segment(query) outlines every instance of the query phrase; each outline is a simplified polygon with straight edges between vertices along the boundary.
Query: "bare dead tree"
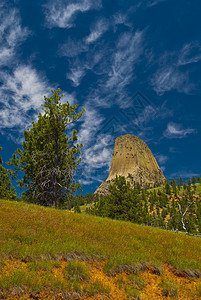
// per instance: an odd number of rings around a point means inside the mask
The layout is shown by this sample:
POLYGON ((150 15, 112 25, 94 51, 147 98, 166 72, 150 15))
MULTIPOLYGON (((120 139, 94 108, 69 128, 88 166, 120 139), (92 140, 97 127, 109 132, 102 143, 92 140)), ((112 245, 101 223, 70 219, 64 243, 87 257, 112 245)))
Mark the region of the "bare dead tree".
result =
POLYGON ((180 203, 178 203, 179 210, 181 217, 182 226, 186 233, 188 233, 188 231, 185 224, 184 219, 187 212, 190 207, 190 206, 196 201, 194 200, 190 202, 187 206, 184 212, 182 212, 182 209, 180 203))

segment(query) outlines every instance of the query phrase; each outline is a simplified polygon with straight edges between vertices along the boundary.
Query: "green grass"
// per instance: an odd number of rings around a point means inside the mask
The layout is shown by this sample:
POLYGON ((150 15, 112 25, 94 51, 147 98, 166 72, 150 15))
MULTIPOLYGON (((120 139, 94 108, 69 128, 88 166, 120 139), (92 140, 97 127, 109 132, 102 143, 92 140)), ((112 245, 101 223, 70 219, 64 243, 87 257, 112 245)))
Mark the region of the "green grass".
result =
POLYGON ((162 278, 160 284, 159 282, 159 286, 162 290, 163 295, 166 297, 168 297, 173 298, 173 297, 177 299, 178 293, 178 289, 177 285, 172 279, 166 278, 162 278))
POLYGON ((93 296, 96 294, 109 294, 111 289, 110 288, 109 286, 105 285, 100 281, 97 278, 90 286, 89 290, 87 291, 88 295, 93 296))
POLYGON ((73 260, 69 262, 65 268, 64 273, 65 276, 68 280, 73 281, 80 281, 78 282, 89 279, 90 270, 89 267, 83 264, 78 261, 75 261, 73 260))
MULTIPOLYGON (((105 267, 106 272, 111 273, 125 266, 138 269, 145 262, 157 267, 164 263, 168 263, 179 269, 189 269, 201 272, 201 239, 197 237, 187 236, 182 233, 176 233, 155 228, 132 224, 128 222, 118 221, 103 218, 57 210, 19 202, 7 201, 1 200, 0 205, 0 261, 2 262, 10 256, 21 258, 28 257, 34 258, 34 261, 43 260, 44 268, 48 268, 49 262, 44 260, 54 261, 62 256, 67 258, 75 252, 84 259, 104 259, 108 262, 105 267)), ((38 267, 32 263, 33 269, 38 267)))
POLYGON ((91 203, 89 204, 81 205, 80 208, 81 212, 84 212, 87 208, 91 208, 94 204, 93 202, 93 204, 91 203))
MULTIPOLYGON (((163 191, 164 187, 165 186, 161 186, 157 187, 148 189, 149 193, 151 191, 153 192, 154 190, 158 191, 159 190, 163 191)), ((196 188, 195 193, 197 194, 201 193, 201 184, 199 183, 197 183, 195 184, 196 188)), ((180 192, 179 190, 178 194, 183 194, 181 193, 185 192, 183 188, 183 186, 181 186, 180 188, 180 192)), ((193 190, 193 186, 194 186, 192 183, 191 187, 193 190)), ((171 193, 173 193, 172 188, 171 189, 171 193)))

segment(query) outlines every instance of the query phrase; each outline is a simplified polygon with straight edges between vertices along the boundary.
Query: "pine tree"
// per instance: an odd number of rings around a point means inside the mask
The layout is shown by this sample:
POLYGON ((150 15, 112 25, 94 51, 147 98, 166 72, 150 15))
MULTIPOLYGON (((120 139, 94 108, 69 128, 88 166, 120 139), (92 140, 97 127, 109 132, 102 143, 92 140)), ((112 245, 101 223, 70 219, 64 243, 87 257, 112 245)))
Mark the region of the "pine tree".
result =
MULTIPOLYGON (((7 199, 12 200, 16 199, 16 192, 14 187, 13 187, 10 179, 11 173, 2 166, 3 160, 2 162, 2 158, 0 155, 0 199, 7 199)), ((2 150, 2 147, 0 147, 0 150, 2 150)))
POLYGON ((105 217, 109 217, 113 219, 117 219, 135 222, 138 223, 142 223, 144 215, 143 207, 143 203, 139 198, 139 191, 137 186, 133 189, 131 188, 130 183, 126 181, 125 177, 121 176, 116 176, 113 182, 109 187, 110 194, 104 197, 100 196, 100 200, 94 205, 94 209, 92 209, 92 213, 96 215, 105 217))
POLYGON ((196 180, 195 176, 192 176, 192 184, 195 185, 196 181, 196 180))
POLYGON ((76 112, 77 105, 71 106, 68 101, 62 105, 61 101, 62 95, 60 89, 52 91, 51 97, 44 97, 43 114, 39 113, 37 122, 32 122, 32 129, 27 129, 24 133, 24 141, 22 146, 22 150, 18 148, 9 163, 15 165, 17 171, 21 171, 25 173, 22 179, 18 181, 20 187, 29 189, 22 193, 26 201, 32 202, 47 206, 60 207, 68 200, 72 199, 72 193, 76 191, 81 186, 74 181, 74 176, 76 168, 80 161, 79 155, 82 144, 77 144, 78 137, 74 128, 71 137, 67 137, 66 132, 67 126, 77 121, 84 113, 84 109, 79 113, 76 112))
POLYGON ((170 194, 171 192, 171 190, 168 180, 166 180, 165 187, 165 192, 166 194, 170 194))
POLYGON ((181 187, 183 184, 183 180, 181 176, 179 179, 179 183, 181 187))
POLYGON ((172 182, 172 186, 173 192, 176 196, 177 195, 177 191, 176 180, 173 179, 172 182))

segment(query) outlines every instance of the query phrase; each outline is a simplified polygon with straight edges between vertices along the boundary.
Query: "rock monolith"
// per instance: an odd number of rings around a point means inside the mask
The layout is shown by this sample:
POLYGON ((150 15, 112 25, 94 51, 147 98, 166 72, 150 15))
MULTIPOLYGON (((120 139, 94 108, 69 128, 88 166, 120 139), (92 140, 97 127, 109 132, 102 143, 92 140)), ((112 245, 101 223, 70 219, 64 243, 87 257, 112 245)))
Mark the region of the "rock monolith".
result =
POLYGON ((96 193, 105 195, 108 194, 108 187, 112 182, 115 177, 120 175, 125 176, 126 180, 130 181, 132 183, 139 183, 143 187, 150 187, 162 185, 165 183, 165 178, 161 170, 158 165, 156 160, 151 151, 145 142, 136 136, 131 134, 127 134, 116 138, 113 153, 111 165, 108 178, 105 180, 95 192, 96 193))

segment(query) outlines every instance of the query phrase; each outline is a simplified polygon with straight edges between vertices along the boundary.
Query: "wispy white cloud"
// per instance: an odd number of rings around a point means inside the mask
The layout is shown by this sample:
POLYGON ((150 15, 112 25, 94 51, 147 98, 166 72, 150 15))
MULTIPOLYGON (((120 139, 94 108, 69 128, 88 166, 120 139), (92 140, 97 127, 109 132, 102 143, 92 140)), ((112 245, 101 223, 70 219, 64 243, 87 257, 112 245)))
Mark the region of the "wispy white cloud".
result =
POLYGON ((181 50, 178 56, 178 64, 179 66, 184 65, 190 64, 192 63, 196 63, 201 60, 201 45, 197 42, 193 42, 191 43, 185 44, 181 50))
POLYGON ((65 56, 71 58, 76 57, 80 54, 87 51, 88 49, 88 45, 86 45, 86 43, 81 40, 72 39, 69 37, 66 42, 59 47, 58 54, 61 56, 65 56))
POLYGON ((168 158, 168 156, 161 154, 157 154, 156 156, 157 162, 158 160, 159 165, 163 165, 167 162, 168 158))
POLYGON ((74 59, 69 62, 69 70, 66 75, 66 79, 67 78, 72 81, 72 85, 76 87, 78 87, 80 84, 83 78, 86 74, 88 70, 92 70, 95 73, 102 74, 102 72, 99 67, 99 70, 94 70, 94 66, 95 68, 99 62, 99 66, 104 56, 105 50, 91 49, 93 50, 89 50, 85 58, 84 59, 80 59, 78 58, 74 59))
POLYGON ((176 177, 177 178, 181 177, 185 179, 189 179, 193 177, 191 176, 196 176, 201 175, 196 172, 191 171, 193 170, 181 170, 170 174, 169 178, 171 178, 171 179, 176 177))
POLYGON ((146 6, 147 5, 149 7, 154 6, 162 2, 168 1, 166 0, 147 0, 146 6))
POLYGON ((98 139, 95 139, 95 143, 92 143, 92 145, 88 145, 88 147, 84 147, 82 156, 82 160, 81 167, 83 171, 83 178, 81 179, 88 180, 90 179, 93 182, 101 182, 106 179, 109 172, 109 168, 110 168, 113 149, 111 146, 111 140, 113 140, 113 137, 105 136, 98 139))
POLYGON ((94 146, 87 149, 85 153, 85 158, 88 164, 89 165, 94 168, 101 168, 105 166, 109 167, 111 160, 112 153, 111 149, 106 147, 100 142, 98 145, 94 145, 94 146))
POLYGON ((150 105, 146 105, 148 106, 145 106, 141 113, 137 116, 136 117, 133 121, 133 122, 139 129, 143 130, 144 126, 147 126, 147 123, 151 120, 153 120, 157 118, 158 113, 158 109, 156 109, 156 107, 150 105))
POLYGON ((182 129, 182 128, 181 124, 173 123, 169 123, 167 126, 167 128, 164 133, 164 136, 167 138, 184 138, 186 137, 190 134, 195 133, 195 129, 190 128, 182 129))
POLYGON ((195 88, 194 84, 191 84, 189 78, 189 72, 181 68, 181 66, 199 62, 201 59, 201 45, 197 42, 191 42, 183 46, 181 50, 171 52, 167 52, 161 56, 157 63, 159 63, 158 69, 154 75, 150 80, 150 82, 154 89, 159 95, 163 95, 164 93, 172 90, 176 90, 181 93, 182 92, 187 94, 191 92, 195 88))
POLYGON ((37 114, 43 101, 43 97, 45 94, 49 94, 51 89, 46 80, 42 75, 38 74, 36 70, 29 66, 19 66, 14 70, 13 74, 3 73, 0 74, 1 80, 3 84, 0 88, 0 103, 2 107, 0 113, 0 126, 1 130, 9 128, 18 128, 19 132, 22 128, 23 131, 30 123, 37 114))
POLYGON ((27 28, 23 28, 21 24, 21 20, 17 9, 12 9, 8 10, 4 9, 3 4, 0 8, 0 66, 4 66, 10 64, 11 62, 17 54, 17 49, 20 44, 25 40, 30 33, 30 32, 27 28))
MULTIPOLYGON (((17 142, 21 141, 22 137, 22 133, 27 127, 31 126, 31 122, 37 120, 38 113, 42 110, 41 104, 43 103, 44 99, 44 95, 49 96, 53 88, 48 82, 45 76, 41 74, 35 69, 31 66, 20 65, 11 73, 1 72, 0 77, 2 84, 0 87, 0 131, 2 134, 8 130, 9 128, 9 132, 14 132, 9 137, 17 142)), ((63 93, 62 104, 65 101, 69 101, 71 105, 78 104, 74 96, 64 91, 63 93)), ((54 89, 56 88, 54 84, 54 89)))
POLYGON ((77 1, 69 0, 64 1, 62 0, 51 0, 46 4, 45 9, 46 23, 48 27, 52 27, 69 28, 75 25, 74 24, 73 22, 75 17, 79 12, 83 13, 92 9, 99 9, 101 6, 101 0, 94 1, 90 0, 75 0, 77 1))
POLYGON ((109 28, 109 24, 108 20, 102 17, 98 21, 97 20, 95 24, 91 25, 91 31, 89 35, 86 39, 86 43, 88 44, 93 43, 99 39, 108 29, 109 28))
POLYGON ((81 81, 85 74, 85 68, 81 66, 76 66, 71 68, 69 73, 66 74, 66 77, 72 81, 73 86, 77 87, 79 86, 81 81))
MULTIPOLYGON (((2 72, 0 74, 0 78, 2 82, 0 89, 0 102, 2 106, 1 115, 10 116, 13 121, 11 122, 9 118, 6 117, 1 119, 0 127, 3 128, 19 126, 24 126, 27 122, 30 123, 30 118, 29 114, 38 114, 38 111, 41 110, 41 105, 44 99, 44 95, 48 96, 51 92, 52 88, 43 74, 41 74, 35 69, 31 66, 27 65, 28 66, 22 65, 16 68, 11 75, 10 73, 2 72)), ((65 101, 69 101, 72 106, 76 102, 74 95, 70 94, 63 90, 62 104, 65 101)), ((56 88, 54 85, 54 89, 56 88)))
POLYGON ((82 177, 79 181, 80 184, 85 186, 93 184, 95 182, 91 179, 82 179, 82 177))
POLYGON ((120 24, 124 24, 130 27, 131 26, 132 28, 132 25, 128 23, 127 19, 127 15, 121 12, 119 12, 115 13, 112 17, 112 22, 113 26, 120 25, 120 24))
POLYGON ((135 2, 132 8, 133 9, 136 11, 138 9, 143 8, 141 9, 146 9, 148 7, 152 7, 157 5, 163 2, 168 1, 166 0, 144 0, 140 1, 136 1, 136 4, 135 2))
POLYGON ((140 57, 143 52, 144 31, 136 31, 134 34, 130 31, 120 35, 117 41, 115 49, 112 49, 106 44, 97 51, 93 49, 93 50, 88 56, 86 61, 80 64, 84 69, 91 69, 101 79, 97 79, 97 83, 95 87, 92 87, 89 94, 87 98, 87 102, 93 103, 97 107, 111 107, 115 103, 119 105, 124 105, 124 102, 128 99, 127 94, 126 88, 132 81, 135 77, 134 73, 136 64, 138 64, 140 60, 140 57))
POLYGON ((97 133, 102 127, 104 123, 104 117, 95 109, 88 106, 87 108, 85 105, 86 112, 82 119, 82 123, 78 132, 79 140, 81 142, 85 145, 82 151, 82 158, 81 167, 83 171, 83 176, 82 180, 89 180, 93 182, 97 181, 102 182, 108 174, 109 168, 111 162, 112 152, 113 150, 110 144, 114 142, 114 138, 109 134, 101 134, 97 135, 97 133), (97 177, 97 173, 101 170, 102 176, 97 177))
MULTIPOLYGON (((100 82, 100 90, 104 92, 106 96, 109 95, 113 102, 115 98, 117 103, 123 103, 125 101, 124 97, 127 97, 126 88, 132 81, 136 77, 134 72, 136 63, 139 63, 140 57, 143 51, 144 31, 136 31, 134 34, 127 32, 121 35, 118 40, 115 51, 111 55, 110 60, 110 64, 108 61, 107 68, 107 74, 100 82)), ((107 97, 106 98, 107 103, 109 103, 107 97)))
POLYGON ((179 92, 183 92, 188 93, 190 90, 190 86, 188 82, 188 73, 183 73, 176 68, 178 67, 172 66, 166 66, 158 69, 158 70, 151 80, 151 85, 152 83, 153 88, 159 95, 163 95, 165 92, 173 90, 177 90, 179 92))
POLYGON ((166 163, 168 160, 169 159, 168 156, 161 154, 156 154, 155 157, 158 163, 160 168, 162 171, 163 172, 165 171, 166 167, 166 165, 165 167, 166 163))
POLYGON ((80 141, 86 145, 86 146, 89 145, 94 138, 94 134, 99 130, 104 119, 104 117, 100 115, 100 113, 95 109, 91 107, 89 106, 91 105, 85 105, 86 112, 83 116, 82 119, 82 123, 80 127, 79 133, 80 141))
MULTIPOLYGON (((135 126, 134 128, 138 131, 138 136, 144 140, 153 140, 153 132, 154 128, 158 129, 158 125, 161 120, 163 120, 172 116, 173 115, 173 111, 166 107, 166 101, 163 102, 161 106, 156 106, 148 100, 145 97, 144 103, 142 99, 141 98, 141 102, 130 102, 131 105, 127 108, 125 108, 125 111, 128 117, 129 125, 131 125, 131 124, 135 126)), ((154 143, 155 143, 159 142, 155 140, 154 143)))
POLYGON ((59 46, 58 53, 61 56, 68 57, 69 70, 65 76, 72 81, 72 85, 76 87, 80 85, 82 79, 86 74, 88 70, 92 70, 95 74, 100 75, 107 74, 107 78, 101 79, 98 82, 98 86, 102 82, 106 89, 108 85, 114 85, 120 81, 122 86, 128 82, 128 75, 123 84, 122 79, 126 72, 127 67, 131 68, 132 64, 139 54, 138 43, 140 37, 143 33, 142 31, 138 31, 134 34, 128 32, 120 36, 117 42, 116 52, 107 43, 101 44, 97 43, 97 40, 111 27, 126 22, 126 15, 119 13, 108 19, 101 17, 93 23, 91 24, 90 33, 89 35, 79 40, 75 40, 69 37, 65 44, 59 46), (79 54, 85 55, 85 58, 80 59, 79 54), (121 64, 125 65, 125 71, 121 65, 121 64), (125 64, 126 58, 128 61, 126 66, 125 64), (126 42, 130 45, 127 48, 126 42), (119 74, 116 73, 120 70, 119 74), (91 44, 95 44, 92 47, 91 44))

